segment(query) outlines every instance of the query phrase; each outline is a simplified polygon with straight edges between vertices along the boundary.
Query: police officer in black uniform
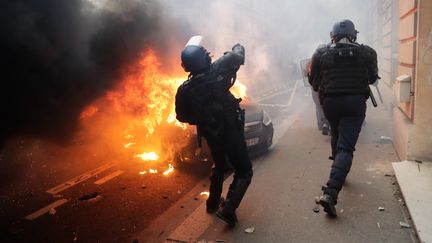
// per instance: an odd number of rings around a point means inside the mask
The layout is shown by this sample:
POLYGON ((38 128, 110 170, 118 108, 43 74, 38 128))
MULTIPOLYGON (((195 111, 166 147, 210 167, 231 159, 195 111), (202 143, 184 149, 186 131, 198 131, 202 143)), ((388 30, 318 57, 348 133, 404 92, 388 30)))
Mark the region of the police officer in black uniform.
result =
POLYGON ((205 89, 195 93, 194 96, 208 96, 211 101, 205 108, 203 113, 209 112, 212 118, 197 123, 198 130, 201 135, 206 138, 208 144, 214 161, 210 179, 211 183, 210 188, 210 194, 206 204, 208 213, 214 213, 229 225, 234 226, 237 220, 235 211, 243 198, 250 183, 253 174, 251 162, 248 153, 245 141, 244 132, 244 111, 240 108, 239 103, 241 100, 234 97, 229 90, 233 85, 236 77, 236 73, 245 60, 245 50, 242 45, 237 44, 232 47, 232 51, 226 53, 221 57, 212 63, 208 52, 202 45, 187 45, 183 50, 181 54, 182 65, 185 71, 190 72, 189 79, 182 85, 193 85, 194 82, 202 84, 208 84, 205 89), (231 166, 234 170, 234 178, 230 186, 225 201, 221 195, 224 176, 231 166))
POLYGON ((330 34, 332 40, 331 44, 320 46, 313 55, 311 69, 311 77, 314 90, 318 91, 325 115, 329 122, 331 127, 331 139, 332 157, 333 163, 331 167, 330 176, 325 187, 322 188, 323 193, 318 202, 324 207, 324 211, 331 216, 336 216, 336 210, 337 198, 340 191, 350 170, 353 158, 353 154, 366 113, 366 102, 370 94, 369 84, 375 83, 379 77, 377 65, 377 54, 371 47, 356 43, 357 32, 352 21, 348 20, 343 20, 334 24, 332 32, 330 34))

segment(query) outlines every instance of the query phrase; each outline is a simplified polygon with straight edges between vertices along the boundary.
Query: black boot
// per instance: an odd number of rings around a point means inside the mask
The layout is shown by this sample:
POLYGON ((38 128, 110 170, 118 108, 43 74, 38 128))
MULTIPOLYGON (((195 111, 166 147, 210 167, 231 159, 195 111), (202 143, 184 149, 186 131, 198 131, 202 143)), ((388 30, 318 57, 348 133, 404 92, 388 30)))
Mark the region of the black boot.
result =
POLYGON ((216 212, 216 215, 231 227, 234 227, 235 225, 238 221, 235 211, 235 209, 230 205, 232 204, 226 204, 216 212))
POLYGON ((225 199, 223 197, 219 197, 221 198, 215 200, 210 198, 206 200, 206 211, 211 214, 216 212, 221 206, 222 208, 225 202, 225 199))
POLYGON ((338 190, 332 188, 324 187, 323 188, 323 194, 319 199, 319 203, 322 207, 323 206, 325 212, 330 216, 335 217, 337 216, 337 212, 335 206, 337 204, 337 200, 338 190))
POLYGON ((244 196, 249 185, 251 181, 252 175, 252 171, 241 177, 235 174, 235 177, 228 193, 227 199, 222 208, 217 211, 216 215, 224 221, 230 226, 234 226, 237 222, 237 217, 235 211, 239 205, 244 196))

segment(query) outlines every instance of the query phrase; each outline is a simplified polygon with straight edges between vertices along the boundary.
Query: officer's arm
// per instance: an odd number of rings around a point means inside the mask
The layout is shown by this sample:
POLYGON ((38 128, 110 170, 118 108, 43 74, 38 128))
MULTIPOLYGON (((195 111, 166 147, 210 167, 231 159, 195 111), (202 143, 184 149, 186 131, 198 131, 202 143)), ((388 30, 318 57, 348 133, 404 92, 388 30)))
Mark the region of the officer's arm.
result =
POLYGON ((372 84, 379 80, 378 70, 377 59, 377 55, 376 51, 372 48, 367 46, 368 47, 366 47, 369 59, 369 65, 368 67, 370 76, 369 79, 369 84, 372 84))
POLYGON ((224 53, 224 55, 215 61, 212 65, 214 69, 222 78, 221 80, 220 87, 223 87, 223 89, 229 90, 232 85, 234 84, 236 73, 240 67, 240 66, 244 64, 245 58, 245 50, 243 46, 239 44, 233 45, 232 51, 224 53))
POLYGON ((240 65, 243 65, 245 60, 245 50, 243 46, 239 44, 237 44, 233 46, 232 51, 224 53, 224 55, 215 61, 214 64, 219 70, 224 71, 232 71, 236 72, 240 67, 240 65))
POLYGON ((322 53, 321 52, 318 48, 314 53, 312 57, 310 70, 309 81, 315 91, 318 91, 321 81, 319 77, 320 75, 320 61, 322 53))

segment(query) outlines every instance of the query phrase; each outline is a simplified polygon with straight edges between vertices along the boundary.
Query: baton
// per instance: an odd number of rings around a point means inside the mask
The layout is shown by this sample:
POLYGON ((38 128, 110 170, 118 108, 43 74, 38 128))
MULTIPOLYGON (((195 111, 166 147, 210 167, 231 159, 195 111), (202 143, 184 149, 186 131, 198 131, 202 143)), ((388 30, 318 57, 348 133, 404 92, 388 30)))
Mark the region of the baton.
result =
POLYGON ((380 100, 383 105, 383 100, 379 89, 378 86, 375 86, 377 92, 380 100))
POLYGON ((375 98, 369 86, 368 85, 370 97, 373 105, 375 107, 377 107, 377 103, 375 98))

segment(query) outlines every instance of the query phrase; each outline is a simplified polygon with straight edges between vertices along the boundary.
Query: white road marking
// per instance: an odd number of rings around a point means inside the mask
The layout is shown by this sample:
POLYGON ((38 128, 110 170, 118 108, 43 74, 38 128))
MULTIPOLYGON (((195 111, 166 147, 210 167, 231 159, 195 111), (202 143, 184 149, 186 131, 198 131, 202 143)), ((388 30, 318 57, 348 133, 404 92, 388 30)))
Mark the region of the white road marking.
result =
POLYGON ((207 229, 214 221, 215 216, 210 214, 206 213, 206 204, 201 202, 201 205, 194 210, 183 222, 183 223, 176 228, 167 238, 166 242, 174 241, 187 242, 195 242, 207 229))
POLYGON ((95 184, 100 185, 118 176, 123 173, 125 172, 121 170, 118 170, 94 182, 95 184))
POLYGON ((256 99, 257 102, 267 99, 275 97, 290 91, 293 89, 291 87, 290 89, 286 89, 279 91, 276 92, 271 94, 265 95, 262 96, 256 99))
POLYGON ((33 213, 25 217, 28 220, 33 220, 47 213, 52 209, 54 209, 64 204, 69 201, 66 199, 61 199, 57 201, 56 201, 53 203, 41 209, 40 209, 33 213))
POLYGON ((281 104, 272 104, 258 103, 260 106, 275 107, 289 107, 289 105, 281 104))
POLYGON ((296 80, 294 87, 289 100, 287 106, 290 106, 292 103, 295 96, 295 92, 296 93, 299 80, 296 80))
POLYGON ((112 167, 118 163, 119 162, 112 162, 103 165, 95 169, 85 173, 81 175, 69 180, 46 191, 47 192, 54 195, 69 188, 94 176, 112 167))

